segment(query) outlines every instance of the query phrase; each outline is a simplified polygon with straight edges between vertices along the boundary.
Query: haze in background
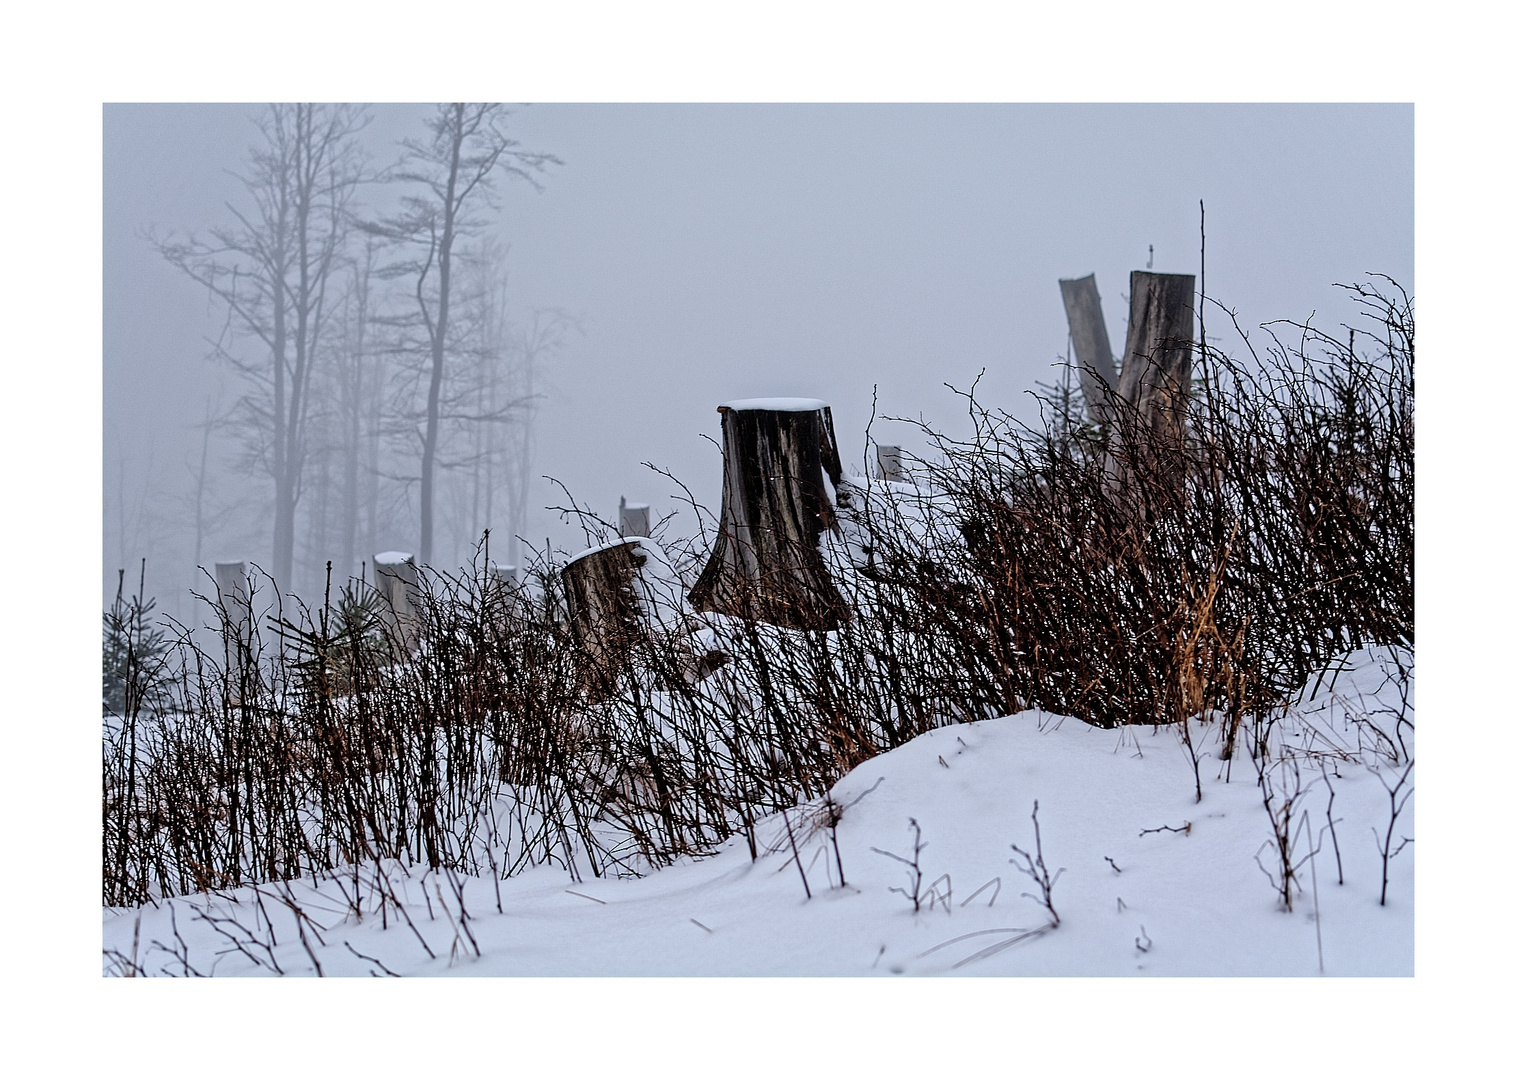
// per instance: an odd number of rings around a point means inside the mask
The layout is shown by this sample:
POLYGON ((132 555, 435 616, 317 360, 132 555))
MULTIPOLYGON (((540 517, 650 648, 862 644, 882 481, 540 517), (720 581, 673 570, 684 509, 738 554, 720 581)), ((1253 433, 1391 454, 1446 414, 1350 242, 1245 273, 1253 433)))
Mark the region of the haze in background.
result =
MULTIPOLYGON (((967 388, 984 370, 977 397, 1028 418, 1035 412, 1025 390, 1059 379, 1067 337, 1057 278, 1096 273, 1114 348, 1121 351, 1128 272, 1149 266, 1160 272, 1200 272, 1200 199, 1206 202, 1206 292, 1235 308, 1245 329, 1278 317, 1335 325, 1353 310, 1331 285, 1383 272, 1413 292, 1413 119, 1411 106, 530 106, 515 111, 510 125, 524 148, 558 156, 540 190, 502 179, 498 235, 507 248, 508 310, 522 327, 538 312, 566 312, 576 325, 543 365, 534 472, 559 478, 580 502, 614 521, 618 497, 653 503, 655 518, 676 509, 674 484, 640 466, 646 460, 673 471, 714 511, 721 477, 716 405, 733 397, 816 396, 831 403, 845 463, 859 470, 875 387, 880 415, 916 416, 958 433, 964 408, 943 383, 967 388)), ((114 594, 117 568, 147 559, 148 588, 165 612, 193 621, 194 558, 187 506, 207 405, 237 397, 236 376, 208 358, 226 312, 156 254, 141 232, 188 232, 231 222, 225 203, 244 200, 235 177, 256 137, 255 106, 116 105, 104 110, 104 592, 114 594)), ((208 469, 228 510, 204 541, 202 559, 268 559, 267 481, 234 471, 235 442, 213 434, 208 469)), ((426 106, 375 106, 365 139, 376 166, 394 160, 396 139, 420 134, 426 106)), ((578 550, 585 534, 545 507, 563 502, 562 492, 538 480, 524 532, 529 540, 578 550)), ((909 426, 875 420, 873 438, 920 452, 927 446, 909 426)), ((382 548, 416 549, 415 515, 395 514, 382 548)), ((1208 313, 1207 332, 1229 350, 1241 347, 1222 318, 1208 313)), ((377 208, 395 197, 377 185, 363 195, 377 208)))

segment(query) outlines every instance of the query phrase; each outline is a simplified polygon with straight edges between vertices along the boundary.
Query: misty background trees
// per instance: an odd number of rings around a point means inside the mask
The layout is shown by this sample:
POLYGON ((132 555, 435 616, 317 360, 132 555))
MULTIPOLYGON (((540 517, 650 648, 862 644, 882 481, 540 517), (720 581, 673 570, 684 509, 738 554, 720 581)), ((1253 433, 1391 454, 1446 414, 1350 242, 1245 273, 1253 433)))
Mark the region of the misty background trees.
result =
MULTIPOLYGON (((922 415, 968 435, 951 383, 1035 420, 1031 386, 1059 379, 1058 359, 1070 350, 1057 279, 1091 273, 1112 284, 1153 257, 1156 272, 1197 272, 1197 198, 1207 199, 1208 292, 1239 305, 1242 324, 1315 310, 1318 326, 1348 317, 1325 286, 1377 268, 1411 286, 1411 107, 544 105, 514 109, 504 131, 528 153, 553 153, 568 164, 533 173, 541 189, 498 168, 480 233, 457 240, 434 457, 432 563, 445 568, 465 560, 487 522, 496 561, 521 562, 510 535, 577 551, 583 532, 548 508, 564 499, 544 475, 561 480, 579 502, 613 519, 619 497, 653 504, 655 518, 680 509, 685 493, 641 463, 669 470, 709 509, 720 500, 719 403, 736 398, 804 395, 831 403, 845 470, 859 472, 866 424, 877 441, 925 452, 911 428, 885 418, 922 415), (1157 127, 1209 152, 1201 158, 1152 154, 1148 134, 1157 127)), ((240 226, 257 209, 245 187, 267 110, 253 105, 108 105, 104 111, 104 432, 101 608, 112 605, 122 567, 130 589, 146 556, 146 590, 164 614, 199 623, 197 563, 245 558, 273 571, 274 439, 249 440, 247 396, 273 403, 271 351, 212 291, 166 261, 142 234, 181 244, 240 226), (218 352, 218 346, 266 372, 261 389, 218 352)), ((436 105, 387 103, 358 111, 362 180, 351 194, 340 257, 328 274, 305 402, 288 588, 317 599, 331 558, 336 580, 387 548, 420 552, 422 462, 431 367, 414 281, 383 275, 421 250, 359 229, 403 214, 403 197, 429 191, 395 177, 405 139, 429 141, 436 105)), ((1117 283, 1101 299, 1115 338, 1128 308, 1117 283)), ((427 281, 435 313, 436 266, 427 281)))
POLYGON ((148 555, 150 577, 174 582, 179 618, 194 617, 182 602, 186 591, 207 589, 195 572, 210 559, 235 555, 257 562, 285 591, 319 596, 330 561, 334 581, 362 574, 375 551, 398 546, 416 550, 421 561, 465 561, 486 528, 515 556, 514 536, 522 525, 542 364, 552 355, 570 321, 559 312, 511 312, 498 182, 506 178, 539 183, 558 158, 523 148, 506 133, 510 112, 496 104, 439 104, 415 136, 387 146, 366 137, 371 112, 361 105, 267 105, 254 116, 244 159, 225 163, 240 187, 219 220, 142 230, 142 239, 204 292, 220 328, 205 348, 227 377, 197 419, 198 447, 186 461, 179 491, 128 488, 124 456, 116 462, 114 550, 105 551, 108 565, 148 555))

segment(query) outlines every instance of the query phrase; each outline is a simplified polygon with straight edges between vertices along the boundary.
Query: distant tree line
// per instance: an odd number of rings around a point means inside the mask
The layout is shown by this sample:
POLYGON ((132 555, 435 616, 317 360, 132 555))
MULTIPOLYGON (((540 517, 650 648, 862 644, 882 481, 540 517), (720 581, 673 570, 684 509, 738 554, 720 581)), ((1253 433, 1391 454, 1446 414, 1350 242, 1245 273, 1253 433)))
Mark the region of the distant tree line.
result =
POLYGON ((536 186, 556 157, 524 149, 506 133, 508 111, 496 104, 449 103, 436 106, 416 136, 402 140, 392 162, 376 162, 363 139, 371 117, 366 106, 295 103, 265 106, 225 221, 200 230, 147 238, 169 263, 206 290, 225 320, 212 352, 237 377, 238 393, 229 407, 207 404, 200 455, 189 467, 197 565, 205 555, 206 534, 227 521, 229 507, 217 497, 210 446, 213 430, 232 438, 239 450, 233 466, 268 494, 268 512, 258 526, 266 540, 247 552, 284 590, 319 590, 330 560, 336 580, 359 573, 377 548, 402 544, 423 562, 461 563, 486 527, 507 544, 522 528, 542 363, 570 324, 560 312, 535 312, 519 324, 507 316, 505 251, 498 231, 500 182, 517 178, 536 186))

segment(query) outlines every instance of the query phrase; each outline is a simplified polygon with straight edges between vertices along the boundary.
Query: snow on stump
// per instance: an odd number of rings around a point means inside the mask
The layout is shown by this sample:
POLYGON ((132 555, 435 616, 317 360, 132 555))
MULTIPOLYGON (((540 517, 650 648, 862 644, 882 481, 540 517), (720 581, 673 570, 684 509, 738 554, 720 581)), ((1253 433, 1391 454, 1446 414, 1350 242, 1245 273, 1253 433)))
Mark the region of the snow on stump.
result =
POLYGON ((1112 421, 1112 410, 1108 395, 1117 390, 1118 382, 1094 273, 1083 278, 1058 280, 1060 287, 1078 368, 1081 391, 1091 421, 1104 427, 1112 421))
POLYGON ((659 639, 669 647, 649 653, 650 659, 668 658, 670 671, 653 672, 667 681, 670 675, 685 679, 698 678, 716 665, 703 658, 710 668, 703 668, 690 643, 676 575, 659 545, 646 537, 633 536, 590 549, 570 560, 561 571, 573 634, 584 656, 581 682, 593 702, 604 700, 614 692, 619 678, 631 662, 634 651, 659 639))
POLYGON ((837 530, 837 514, 824 481, 824 470, 835 491, 842 475, 829 405, 816 399, 774 398, 731 401, 718 408, 722 418, 724 475, 720 526, 713 551, 689 598, 694 609, 753 619, 798 630, 832 630, 850 617, 847 606, 828 575, 819 545, 823 532, 837 530))
POLYGON ((487 601, 491 610, 502 614, 517 610, 526 599, 525 590, 520 568, 514 565, 497 563, 492 560, 488 563, 486 581, 487 601))
POLYGON ((375 585, 383 601, 382 610, 392 638, 402 646, 407 653, 414 652, 419 638, 421 593, 418 571, 412 553, 389 551, 374 555, 375 585))
POLYGON ((622 537, 651 536, 651 510, 649 504, 629 503, 623 497, 620 502, 619 525, 619 532, 622 537))
POLYGON ((1177 494, 1183 477, 1186 413, 1191 379, 1195 289, 1195 275, 1131 272, 1129 327, 1117 389, 1126 414, 1113 437, 1107 468, 1119 488, 1127 488, 1135 471, 1160 489, 1148 492, 1162 503, 1177 494))
POLYGON ((519 592, 522 586, 520 568, 514 565, 497 563, 492 560, 488 565, 488 574, 490 587, 499 591, 504 594, 509 595, 519 592))
POLYGON ((242 669, 252 648, 252 632, 253 626, 250 589, 246 561, 215 562, 215 580, 222 623, 226 669, 228 673, 242 669))

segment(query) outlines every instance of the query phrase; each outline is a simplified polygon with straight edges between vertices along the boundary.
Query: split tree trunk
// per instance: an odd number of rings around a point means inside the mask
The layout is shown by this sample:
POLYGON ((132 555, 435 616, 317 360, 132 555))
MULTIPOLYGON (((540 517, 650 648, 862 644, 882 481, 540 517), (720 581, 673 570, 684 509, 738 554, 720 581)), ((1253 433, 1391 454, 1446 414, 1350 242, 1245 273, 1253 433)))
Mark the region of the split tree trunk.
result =
POLYGON ((1124 487, 1134 473, 1174 494, 1183 478, 1187 404, 1191 383, 1195 289, 1195 276, 1135 271, 1131 272, 1130 319, 1118 389, 1124 414, 1108 460, 1108 471, 1124 487))
POLYGON ((836 512, 823 482, 824 469, 835 490, 842 473, 828 405, 819 400, 775 398, 734 401, 720 406, 723 434, 724 474, 721 520, 713 553, 689 596, 695 609, 764 621, 793 629, 831 630, 851 615, 828 575, 819 549, 822 532, 837 529, 836 512))
POLYGON ((1109 395, 1117 390, 1118 381, 1094 274, 1078 279, 1060 279, 1059 283, 1065 308, 1079 372, 1081 390, 1091 421, 1104 427, 1110 424, 1113 414, 1109 395))

